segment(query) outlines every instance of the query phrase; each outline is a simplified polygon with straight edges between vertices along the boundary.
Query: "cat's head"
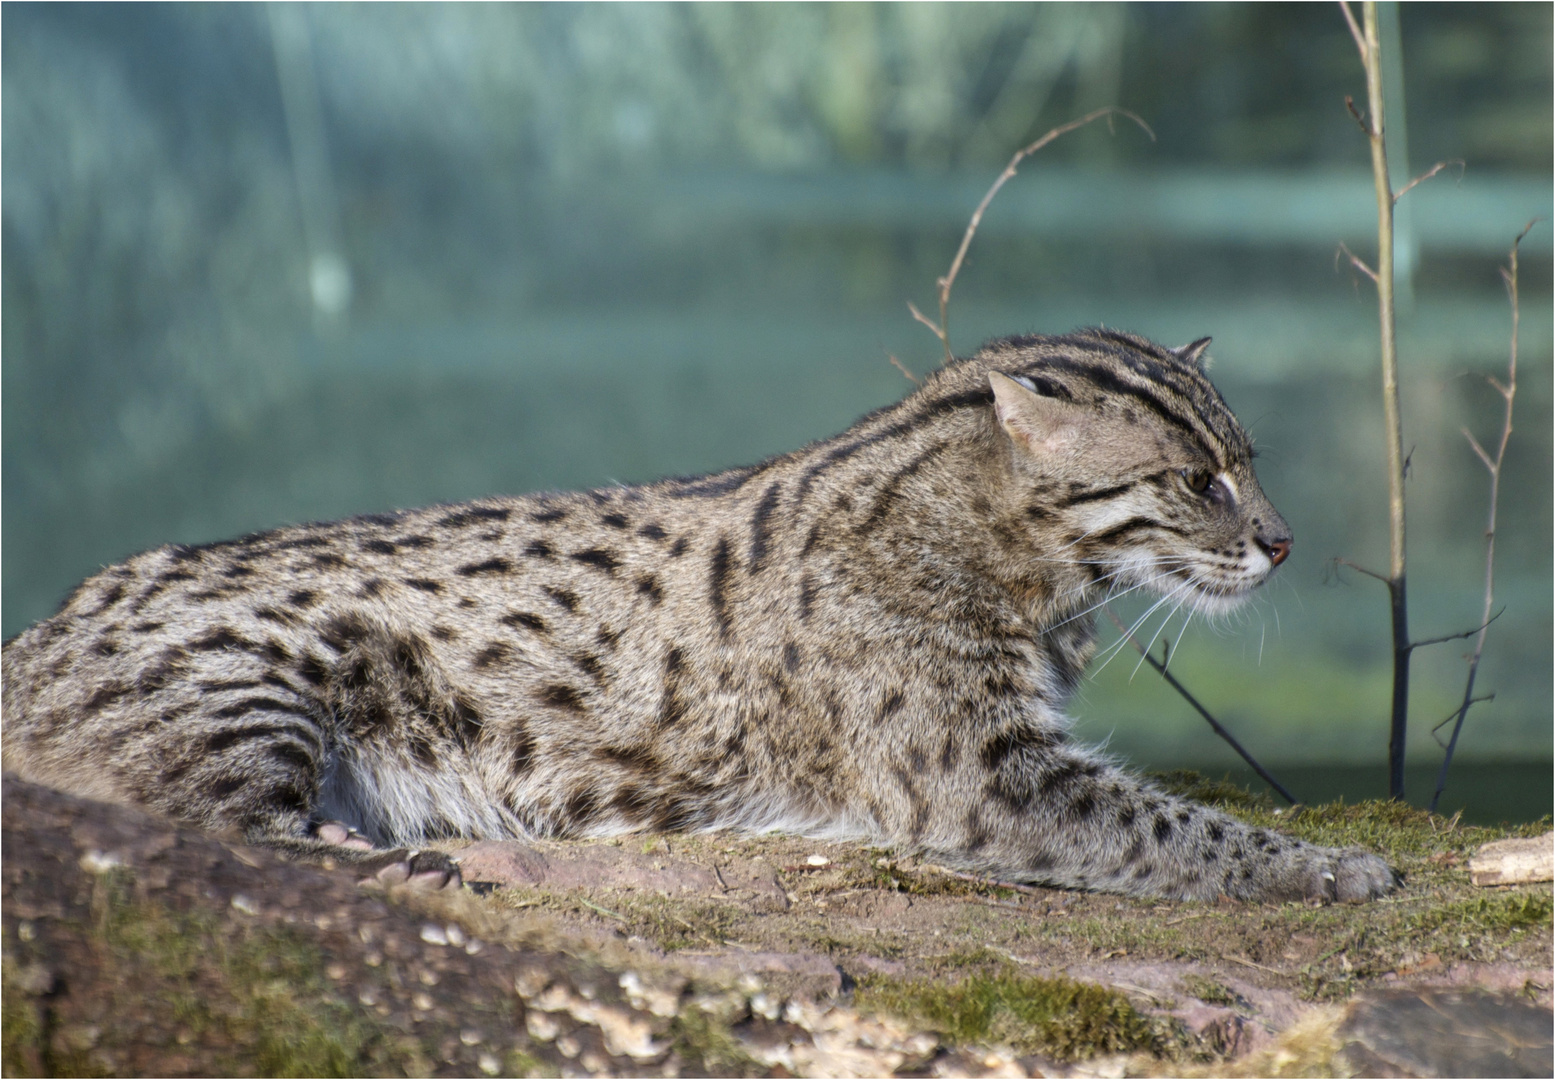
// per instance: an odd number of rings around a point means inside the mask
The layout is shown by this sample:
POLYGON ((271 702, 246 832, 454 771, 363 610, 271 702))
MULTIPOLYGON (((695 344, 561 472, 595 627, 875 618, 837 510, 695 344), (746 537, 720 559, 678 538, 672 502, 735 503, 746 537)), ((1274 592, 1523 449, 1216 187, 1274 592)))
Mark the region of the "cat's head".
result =
POLYGON ((988 376, 994 399, 994 413, 1012 451, 1011 477, 1033 530, 1040 530, 1044 557, 1071 558, 1103 588, 1141 586, 1206 613, 1226 611, 1266 580, 1291 551, 1291 530, 1265 496, 1254 473, 1252 443, 1204 372, 1205 339, 1175 350, 1111 331, 1089 331, 1064 337, 1009 341, 988 376))

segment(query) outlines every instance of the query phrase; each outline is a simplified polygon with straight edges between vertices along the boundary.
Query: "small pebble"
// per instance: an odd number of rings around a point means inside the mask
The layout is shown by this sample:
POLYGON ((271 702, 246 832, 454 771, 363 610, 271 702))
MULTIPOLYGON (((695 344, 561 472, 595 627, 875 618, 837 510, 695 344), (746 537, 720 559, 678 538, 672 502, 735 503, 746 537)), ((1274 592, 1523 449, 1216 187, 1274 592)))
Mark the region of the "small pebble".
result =
POLYGON ((115 854, 93 849, 85 853, 79 860, 79 864, 84 871, 95 875, 101 875, 113 869, 123 865, 121 858, 115 854))
POLYGON ((412 996, 412 1003, 415 1008, 422 1011, 427 1012, 431 1011, 434 1006, 433 1000, 429 995, 424 992, 418 992, 412 996))
POLYGON ((501 1068, 499 1060, 492 1054, 488 1052, 480 1055, 477 1062, 478 1066, 483 1073, 490 1076, 494 1076, 498 1074, 501 1068))
POLYGON ((547 1042, 557 1037, 560 1031, 559 1023, 549 1014, 532 1009, 526 1012, 525 1020, 526 1028, 530 1036, 539 1041, 547 1042))
POLYGON ((424 942, 440 946, 446 946, 450 943, 448 934, 443 927, 433 924, 424 924, 420 931, 420 937, 424 942))
POLYGON ((260 910, 258 905, 246 895, 239 893, 232 896, 230 903, 232 908, 244 914, 251 916, 257 916, 260 910))
POLYGON ((478 1032, 472 1029, 463 1029, 460 1034, 460 1042, 467 1046, 474 1046, 480 1044, 483 1040, 483 1036, 478 1032))
POLYGON ((807 865, 814 867, 824 867, 830 865, 831 861, 828 857, 818 854, 808 856, 806 860, 807 865))

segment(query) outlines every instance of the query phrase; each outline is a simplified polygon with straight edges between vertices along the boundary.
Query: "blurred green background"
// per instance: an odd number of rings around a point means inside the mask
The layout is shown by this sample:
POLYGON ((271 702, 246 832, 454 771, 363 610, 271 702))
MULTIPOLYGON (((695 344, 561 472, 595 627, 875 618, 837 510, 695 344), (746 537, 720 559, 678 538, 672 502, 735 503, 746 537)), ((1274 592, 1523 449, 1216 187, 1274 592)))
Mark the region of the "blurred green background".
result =
MULTIPOLYGON (((928 311, 971 209, 1015 147, 1098 104, 1126 105, 1151 123, 1156 143, 1126 123, 1076 132, 1030 161, 992 205, 955 292, 949 327, 959 351, 997 335, 1106 323, 1174 344, 1212 334, 1215 380, 1258 441, 1263 485, 1295 529, 1295 554, 1261 598, 1233 618, 1187 629, 1174 669, 1268 765, 1354 796, 1382 791, 1389 671, 1383 589, 1331 560, 1386 564, 1385 480, 1373 291, 1334 258, 1340 240, 1371 259, 1376 228, 1366 145, 1343 101, 1366 96, 1355 49, 1335 5, 38 5, 6 3, 3 25, 3 630, 8 636, 49 613, 78 579, 136 550, 168 541, 202 542, 274 525, 489 494, 641 480, 751 461, 832 433, 911 388, 889 357, 922 374, 936 364, 938 343, 907 316, 908 299, 928 311)), ((1551 11, 1549 4, 1383 5, 1395 173, 1463 159, 1400 203, 1401 352, 1410 483, 1410 609, 1417 637, 1474 627, 1480 608, 1487 481, 1459 428, 1495 437, 1501 401, 1482 376, 1505 368, 1510 316, 1497 268, 1525 221, 1552 212, 1551 11)), ((1471 713, 1448 803, 1479 815, 1538 816, 1551 805, 1551 228, 1542 224, 1523 245, 1522 368, 1498 534, 1498 607, 1479 686, 1497 696, 1471 713)), ((1094 677, 1075 704, 1081 732, 1142 764, 1223 770, 1237 760, 1159 679, 1125 653, 1094 677)), ((1424 770, 1440 759, 1428 729, 1451 711, 1465 674, 1461 641, 1417 654, 1410 759, 1424 770)))

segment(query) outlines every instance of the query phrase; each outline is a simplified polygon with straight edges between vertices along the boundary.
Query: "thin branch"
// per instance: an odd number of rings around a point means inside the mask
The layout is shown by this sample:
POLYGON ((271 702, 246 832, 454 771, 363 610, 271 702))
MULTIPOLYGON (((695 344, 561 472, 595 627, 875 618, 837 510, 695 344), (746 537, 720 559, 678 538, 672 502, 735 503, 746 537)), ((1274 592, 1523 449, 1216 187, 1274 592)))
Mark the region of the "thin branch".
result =
POLYGON ((1364 64, 1367 58, 1367 44, 1360 28, 1355 19, 1347 0, 1340 0, 1339 4, 1356 45, 1361 55, 1364 64))
POLYGON ((1029 895, 1043 895, 1046 890, 1036 887, 1019 883, 1008 882, 953 870, 944 867, 934 866, 933 869, 944 876, 974 884, 992 888, 1007 889, 1029 895))
POLYGON ((910 370, 893 354, 888 354, 889 362, 894 366, 908 379, 915 384, 921 385, 921 380, 910 370))
POLYGON ((1504 399, 1505 407, 1502 430, 1493 462, 1474 438, 1469 436, 1470 443, 1486 465, 1490 475, 1490 486, 1486 546, 1484 617, 1468 667, 1463 698, 1454 720, 1453 731, 1446 747, 1429 809, 1435 811, 1445 787, 1448 773, 1468 711, 1475 702, 1473 692, 1487 632, 1494 595, 1494 553, 1500 478, 1506 450, 1513 427, 1513 408, 1517 383, 1518 349, 1520 322, 1518 279, 1518 259, 1520 243, 1538 219, 1528 223, 1512 242, 1508 267, 1502 272, 1507 284, 1511 309, 1511 331, 1507 380, 1504 386, 1498 385, 1504 399))
POLYGON ((1352 253, 1344 243, 1340 243, 1335 253, 1335 267, 1337 271, 1340 255, 1345 256, 1352 265, 1366 275, 1375 285, 1378 281, 1378 275, 1368 264, 1352 253))
POLYGON ((1460 169, 1460 183, 1467 164, 1462 159, 1454 159, 1436 163, 1433 167, 1411 180, 1393 195, 1394 205, 1409 191, 1418 185, 1431 178, 1450 165, 1457 164, 1460 169))
POLYGON ((1373 578, 1384 583, 1389 583, 1390 579, 1386 575, 1370 570, 1355 563, 1349 560, 1341 558, 1335 558, 1332 562, 1336 565, 1342 565, 1350 568, 1365 575, 1373 578))
POLYGON ((1129 110, 1114 106, 1106 106, 1052 129, 1035 141, 1017 151, 974 210, 949 270, 936 281, 940 311, 940 322, 935 324, 913 308, 914 317, 932 330, 944 345, 947 363, 953 360, 948 334, 948 306, 952 289, 984 213, 1001 187, 1015 175, 1021 161, 1063 135, 1105 117, 1120 115, 1132 120, 1154 141, 1156 137, 1149 125, 1141 118, 1129 110))
POLYGON ((1108 607, 1107 614, 1111 620, 1151 667, 1208 722, 1212 729, 1238 753, 1268 785, 1292 806, 1299 801, 1250 754, 1168 670, 1166 666, 1155 659, 1108 607))
POLYGON ((1353 264, 1373 280, 1377 292, 1384 422, 1387 462, 1389 536, 1390 557, 1387 584, 1389 592, 1393 664, 1388 761, 1390 798, 1398 800, 1404 797, 1404 761, 1408 712, 1410 642, 1407 625, 1406 574, 1406 507, 1405 484, 1407 465, 1403 447, 1396 332, 1394 256, 1394 210, 1397 199, 1389 176, 1385 140, 1386 120, 1376 0, 1363 0, 1361 28, 1347 2, 1341 1, 1341 9, 1360 54, 1367 87, 1367 108, 1364 122, 1352 99, 1345 99, 1348 110, 1361 126, 1369 144, 1377 210, 1377 263, 1374 271, 1345 249, 1353 264))
POLYGON ((1468 638, 1482 632, 1505 612, 1505 606, 1481 625, 1462 632, 1412 642, 1410 648, 1418 648, 1468 638))
POLYGON ((1347 94, 1345 98, 1346 107, 1353 119, 1354 119, 1364 135, 1370 138, 1372 133, 1370 128, 1360 110, 1355 106, 1353 98, 1347 94))
POLYGON ((1488 470, 1494 473, 1496 469, 1496 464, 1482 447, 1470 431, 1466 427, 1460 429, 1470 446, 1488 470))
POLYGON ((941 327, 919 311, 913 303, 909 301, 907 305, 913 318, 927 327, 939 338, 946 348, 947 356, 950 355, 948 337, 946 333, 941 327))
MULTIPOLYGON (((1454 708, 1446 717, 1431 728, 1430 732, 1434 737, 1439 730, 1456 719, 1458 710, 1454 708)), ((1495 699, 1496 694, 1492 692, 1487 694, 1479 695, 1472 698, 1471 704, 1491 701, 1495 699)), ((1441 742, 1438 737, 1437 742, 1445 750, 1447 745, 1441 742)))

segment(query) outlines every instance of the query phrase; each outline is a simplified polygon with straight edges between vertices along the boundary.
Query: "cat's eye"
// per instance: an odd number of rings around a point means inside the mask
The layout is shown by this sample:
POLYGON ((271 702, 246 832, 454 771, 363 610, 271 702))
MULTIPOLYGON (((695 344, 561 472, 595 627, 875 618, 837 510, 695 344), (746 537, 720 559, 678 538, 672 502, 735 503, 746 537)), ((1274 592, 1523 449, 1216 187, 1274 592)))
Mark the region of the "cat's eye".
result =
POLYGON ((1203 494, 1209 490, 1212 482, 1212 477, 1208 472, 1201 470, 1187 470, 1182 474, 1188 486, 1194 493, 1203 494))

